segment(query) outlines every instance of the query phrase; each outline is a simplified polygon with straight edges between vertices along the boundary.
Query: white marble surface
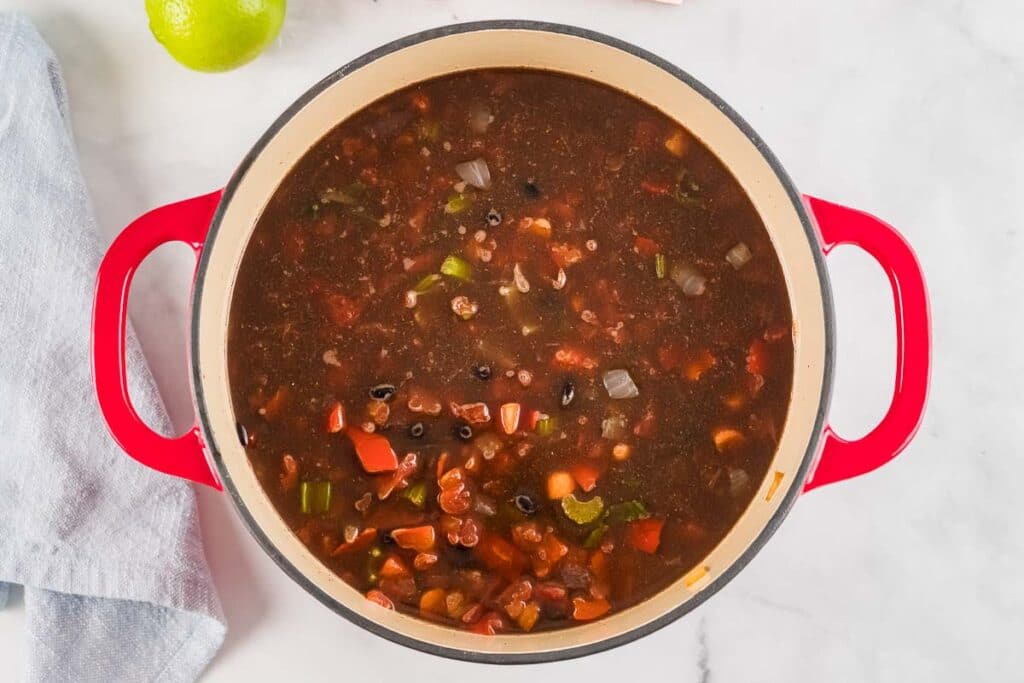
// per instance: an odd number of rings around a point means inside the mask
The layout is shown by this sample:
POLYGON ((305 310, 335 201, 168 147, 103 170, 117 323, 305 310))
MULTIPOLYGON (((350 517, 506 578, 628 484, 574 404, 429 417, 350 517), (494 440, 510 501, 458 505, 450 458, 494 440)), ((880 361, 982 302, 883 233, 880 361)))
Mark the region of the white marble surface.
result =
MULTIPOLYGON (((206 680, 450 680, 456 677, 622 682, 641 671, 658 681, 1004 681, 1024 679, 1024 529, 1017 504, 1024 468, 1019 446, 1024 372, 1021 261, 1024 256, 1024 39, 1024 5, 1016 0, 795 0, 777 4, 736 0, 687 0, 679 7, 627 0, 518 0, 293 0, 282 36, 271 52, 238 72, 213 77, 189 72, 170 60, 149 34, 140 2, 81 3, 75 0, 1 0, 0 8, 19 7, 34 18, 64 64, 82 163, 107 237, 146 209, 218 187, 258 135, 293 99, 327 72, 380 43, 428 27, 456 21, 513 16, 577 24, 619 36, 661 54, 701 79, 733 105, 771 145, 802 190, 873 211, 899 227, 917 248, 929 278, 933 302, 935 353, 931 406, 918 439, 896 463, 863 479, 815 492, 800 502, 772 542, 734 582, 695 613, 634 645, 581 660, 539 667, 498 668, 450 662, 392 645, 339 619, 287 579, 250 539, 224 497, 203 489, 200 498, 205 543, 230 624, 229 640, 207 673, 206 680)), ((829 259, 836 291, 840 347, 833 421, 848 434, 864 433, 883 412, 893 374, 892 312, 882 272, 863 255, 844 249, 829 259)), ((182 345, 190 259, 184 248, 167 248, 145 265, 133 295, 133 317, 175 420, 181 426, 191 421, 182 345)), ((0 658, 9 672, 22 647, 19 608, 0 611, 0 658)))

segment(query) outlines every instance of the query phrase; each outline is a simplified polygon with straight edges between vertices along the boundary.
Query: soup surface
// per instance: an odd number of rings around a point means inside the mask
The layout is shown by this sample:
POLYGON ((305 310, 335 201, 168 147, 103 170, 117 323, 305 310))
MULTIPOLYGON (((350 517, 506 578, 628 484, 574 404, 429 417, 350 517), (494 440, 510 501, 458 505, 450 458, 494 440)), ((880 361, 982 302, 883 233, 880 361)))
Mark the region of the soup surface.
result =
POLYGON ((235 413, 253 468, 271 500, 302 542, 331 569, 377 604, 483 634, 557 628, 599 618, 650 597, 690 571, 729 532, 765 477, 788 409, 793 360, 791 313, 781 269, 763 224, 739 184, 713 155, 674 121, 628 95, 584 80, 536 71, 476 71, 440 78, 387 96, 338 125, 304 156, 279 188, 255 228, 234 287, 228 350, 235 413))

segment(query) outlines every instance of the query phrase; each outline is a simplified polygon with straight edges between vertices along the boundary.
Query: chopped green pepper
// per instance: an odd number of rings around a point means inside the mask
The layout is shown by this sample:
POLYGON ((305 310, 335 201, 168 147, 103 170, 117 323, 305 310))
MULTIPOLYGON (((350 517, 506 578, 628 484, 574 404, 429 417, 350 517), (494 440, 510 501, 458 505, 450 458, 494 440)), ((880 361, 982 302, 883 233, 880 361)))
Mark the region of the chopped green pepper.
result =
POLYGON ((561 503, 563 510, 567 517, 578 524, 588 524, 598 519, 604 510, 603 500, 600 496, 596 496, 587 501, 581 501, 574 496, 571 492, 570 494, 562 498, 561 503))
POLYGON ((556 427, 556 422, 554 418, 549 416, 544 416, 537 420, 535 427, 535 433, 542 437, 550 436, 554 431, 556 427))
POLYGON ((402 492, 401 496, 418 508, 423 508, 426 500, 426 481, 420 481, 413 484, 402 492))
POLYGON ((472 266, 464 260, 455 255, 448 255, 441 265, 440 270, 441 273, 461 280, 468 281, 472 280, 472 266))
POLYGON ((655 267, 656 277, 659 279, 664 279, 666 275, 666 260, 665 255, 661 253, 657 253, 655 256, 655 267))
POLYGON ((469 208, 472 204, 472 198, 465 194, 452 194, 449 198, 444 208, 445 214, 457 214, 462 212, 469 208))
POLYGON ((605 524, 600 524, 590 531, 583 544, 583 547, 587 549, 594 549, 599 545, 609 527, 605 524))
POLYGON ((422 278, 412 290, 418 294, 422 294, 427 292, 433 288, 436 284, 442 280, 442 276, 436 273, 431 273, 422 278))
POLYGON ((327 512, 330 506, 331 498, 331 484, 328 480, 323 482, 301 482, 299 490, 300 502, 300 511, 304 514, 322 514, 327 512))
POLYGON ((611 505, 606 516, 606 522, 610 524, 635 521, 640 519, 644 519, 650 516, 644 505, 639 501, 634 500, 611 505))

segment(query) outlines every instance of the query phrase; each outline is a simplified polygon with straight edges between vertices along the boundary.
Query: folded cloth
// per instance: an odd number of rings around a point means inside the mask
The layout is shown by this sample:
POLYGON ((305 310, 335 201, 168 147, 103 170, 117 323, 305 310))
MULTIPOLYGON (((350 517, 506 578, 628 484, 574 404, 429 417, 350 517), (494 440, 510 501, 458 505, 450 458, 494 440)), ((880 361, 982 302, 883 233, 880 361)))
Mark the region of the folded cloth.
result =
MULTIPOLYGON (((200 542, 194 492, 188 484, 148 470, 123 454, 107 434, 93 393, 89 356, 91 296, 101 249, 70 134, 65 91, 56 59, 28 21, 17 14, 0 13, 0 608, 12 584, 24 585, 28 636, 24 641, 24 679, 33 681, 192 681, 201 673, 224 639, 225 625, 200 542)), ((136 408, 148 423, 167 433, 169 423, 137 344, 130 340, 128 350, 129 384, 136 408)), ((0 680, 9 680, 11 662, 1 662, 0 680)))

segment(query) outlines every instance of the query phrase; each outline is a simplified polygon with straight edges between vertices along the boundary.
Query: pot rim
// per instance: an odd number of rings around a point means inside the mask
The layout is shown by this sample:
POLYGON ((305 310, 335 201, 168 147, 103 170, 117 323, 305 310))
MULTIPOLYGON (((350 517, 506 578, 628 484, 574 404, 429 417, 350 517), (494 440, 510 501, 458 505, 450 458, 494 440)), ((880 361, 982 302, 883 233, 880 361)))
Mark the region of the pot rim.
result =
POLYGON ((559 34, 594 41, 641 58, 678 79, 715 105, 752 143, 782 184, 810 243, 812 259, 818 276, 824 320, 824 351, 821 391, 812 433, 794 480, 774 513, 738 558, 696 595, 657 618, 603 640, 569 648, 528 653, 497 653, 451 648, 421 641, 356 613, 326 593, 292 563, 257 524, 232 479, 210 428, 199 353, 199 319, 211 249, 203 249, 197 266, 191 304, 189 339, 190 377, 197 417, 210 458, 235 508, 250 533, 276 564, 293 580, 327 607, 364 629, 393 642, 433 655, 477 663, 498 664, 528 664, 571 659, 601 652, 632 642, 664 627, 703 604, 734 578, 756 555, 782 523, 801 491, 818 453, 832 392, 835 348, 835 317, 830 282, 818 233, 793 182, 771 150, 742 117, 708 87, 671 62, 630 43, 599 32, 565 24, 526 20, 487 20, 446 25, 411 34, 378 47, 341 66, 306 91, 278 116, 242 159, 226 185, 209 228, 206 243, 214 242, 225 212, 247 171, 282 127, 315 98, 345 76, 389 54, 417 44, 452 35, 486 30, 518 30, 559 34))

